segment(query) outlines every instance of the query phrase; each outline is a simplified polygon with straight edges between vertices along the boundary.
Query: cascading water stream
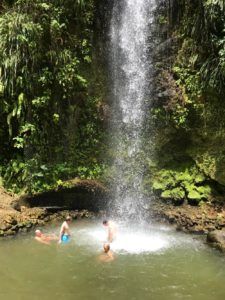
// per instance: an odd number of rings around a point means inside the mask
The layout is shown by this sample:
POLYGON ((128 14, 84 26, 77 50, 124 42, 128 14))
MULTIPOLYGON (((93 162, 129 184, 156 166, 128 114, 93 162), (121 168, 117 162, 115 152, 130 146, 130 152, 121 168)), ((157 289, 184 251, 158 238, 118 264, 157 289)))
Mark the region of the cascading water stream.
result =
POLYGON ((113 116, 114 147, 116 155, 114 163, 115 171, 114 189, 115 193, 113 204, 115 213, 120 216, 128 217, 141 215, 141 209, 144 205, 144 198, 142 194, 141 189, 144 168, 143 163, 142 138, 143 128, 145 118, 146 105, 151 93, 151 86, 150 82, 152 70, 151 44, 151 40, 154 24, 154 20, 155 0, 122 0, 120 1, 114 1, 114 5, 111 23, 111 51, 110 49, 112 71, 113 93, 114 107, 113 116))

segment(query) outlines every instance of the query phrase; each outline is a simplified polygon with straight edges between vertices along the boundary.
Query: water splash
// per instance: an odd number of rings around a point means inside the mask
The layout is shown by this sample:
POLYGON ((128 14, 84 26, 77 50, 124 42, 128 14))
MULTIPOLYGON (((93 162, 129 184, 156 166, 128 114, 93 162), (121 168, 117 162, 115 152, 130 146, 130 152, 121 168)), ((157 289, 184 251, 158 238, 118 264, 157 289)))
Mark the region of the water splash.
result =
POLYGON ((144 167, 143 162, 142 141, 142 137, 146 108, 145 103, 148 99, 151 92, 151 86, 149 82, 153 72, 151 52, 151 37, 154 26, 154 13, 156 4, 155 0, 123 0, 121 1, 114 1, 113 13, 111 23, 111 58, 114 106, 112 125, 114 134, 114 145, 116 156, 114 163, 115 169, 115 177, 114 188, 115 194, 113 204, 117 215, 122 215, 128 218, 142 214, 141 209, 144 205, 144 199, 141 189, 144 167))
MULTIPOLYGON (((153 225, 140 226, 134 225, 122 223, 118 223, 118 234, 116 240, 111 244, 111 248, 115 253, 126 254, 157 253, 161 254, 172 248, 189 247, 198 249, 200 246, 200 242, 182 233, 175 232, 175 230, 170 227, 158 225, 153 225)), ((75 238, 74 243, 75 241, 76 246, 84 246, 92 252, 102 250, 103 243, 106 242, 107 234, 105 228, 101 227, 97 224, 92 223, 90 224, 87 223, 80 227, 80 228, 76 226, 72 231, 75 238)))

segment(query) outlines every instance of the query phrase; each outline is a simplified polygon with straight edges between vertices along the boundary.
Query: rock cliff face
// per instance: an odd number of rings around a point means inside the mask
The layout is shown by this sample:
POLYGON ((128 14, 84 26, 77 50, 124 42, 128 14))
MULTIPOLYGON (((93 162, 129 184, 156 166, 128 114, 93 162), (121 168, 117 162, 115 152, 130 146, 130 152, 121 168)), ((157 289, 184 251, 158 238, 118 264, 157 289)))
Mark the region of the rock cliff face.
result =
POLYGON ((4 210, 4 209, 8 210, 12 210, 12 207, 11 206, 14 200, 13 196, 8 193, 1 187, 0 188, 0 210, 4 210))
POLYGON ((106 187, 98 181, 92 180, 83 180, 75 179, 73 180, 65 181, 62 186, 57 189, 46 192, 41 193, 31 196, 25 196, 20 198, 15 206, 19 209, 24 206, 30 208, 38 207, 52 209, 56 208, 62 209, 79 210, 86 209, 97 212, 98 211, 105 208, 108 196, 108 191, 106 187))
POLYGON ((2 188, 0 188, 0 237, 10 236, 19 233, 24 233, 37 226, 41 226, 51 221, 55 221, 65 219, 66 215, 71 215, 73 219, 82 218, 87 218, 92 217, 100 212, 104 208, 106 207, 106 201, 108 194, 108 190, 99 182, 92 180, 80 180, 76 179, 64 182, 64 185, 56 190, 38 194, 31 196, 15 197, 9 194, 2 188))
POLYGON ((222 201, 225 195, 225 112, 224 77, 221 64, 224 59, 224 43, 222 31, 225 25, 224 12, 224 6, 220 6, 217 1, 182 1, 168 1, 166 7, 159 12, 159 29, 161 33, 161 43, 158 48, 155 59, 156 70, 154 102, 151 111, 152 116, 151 124, 154 129, 155 154, 151 161, 149 169, 149 181, 156 193, 164 199, 172 199, 176 205, 186 202, 196 205, 202 201, 211 201, 216 198, 222 201))

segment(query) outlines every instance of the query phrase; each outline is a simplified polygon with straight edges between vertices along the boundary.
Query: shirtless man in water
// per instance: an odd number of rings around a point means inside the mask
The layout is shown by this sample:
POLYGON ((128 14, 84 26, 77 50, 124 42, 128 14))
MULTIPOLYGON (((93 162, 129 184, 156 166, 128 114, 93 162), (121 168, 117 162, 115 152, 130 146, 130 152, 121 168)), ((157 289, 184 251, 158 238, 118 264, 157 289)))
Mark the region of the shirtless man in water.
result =
POLYGON ((42 231, 37 229, 35 232, 35 240, 41 243, 48 245, 50 245, 50 242, 54 240, 58 240, 57 236, 53 234, 49 235, 47 235, 41 232, 42 231))
POLYGON ((71 223, 72 219, 70 216, 67 216, 65 221, 63 223, 60 230, 59 241, 59 243, 63 242, 65 243, 69 241, 70 240, 71 232, 70 234, 69 224, 71 223))
POLYGON ((105 220, 103 222, 103 226, 104 226, 108 228, 108 234, 107 239, 108 243, 111 243, 115 240, 117 232, 117 228, 114 222, 113 221, 105 220))

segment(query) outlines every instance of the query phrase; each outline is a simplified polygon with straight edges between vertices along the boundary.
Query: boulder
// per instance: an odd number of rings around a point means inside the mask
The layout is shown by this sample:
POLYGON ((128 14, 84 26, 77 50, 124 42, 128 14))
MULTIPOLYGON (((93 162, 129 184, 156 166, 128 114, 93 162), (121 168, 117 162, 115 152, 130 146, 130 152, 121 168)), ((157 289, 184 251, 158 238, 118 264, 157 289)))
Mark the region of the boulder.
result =
MULTIPOLYGON (((45 209, 49 211, 54 209, 56 212, 62 210, 74 210, 76 209, 80 210, 87 209, 93 211, 98 211, 103 208, 105 209, 107 200, 109 196, 109 190, 101 183, 95 180, 83 180, 75 179, 73 180, 65 181, 62 186, 59 187, 55 190, 48 191, 41 193, 33 195, 25 195, 19 198, 17 204, 17 208, 20 212, 28 214, 27 208, 45 209)), ((40 219, 40 215, 38 218, 40 219)))
POLYGON ((207 242, 211 245, 215 247, 220 250, 220 251, 225 252, 225 229, 221 230, 215 230, 211 232, 208 233, 207 238, 207 242))

